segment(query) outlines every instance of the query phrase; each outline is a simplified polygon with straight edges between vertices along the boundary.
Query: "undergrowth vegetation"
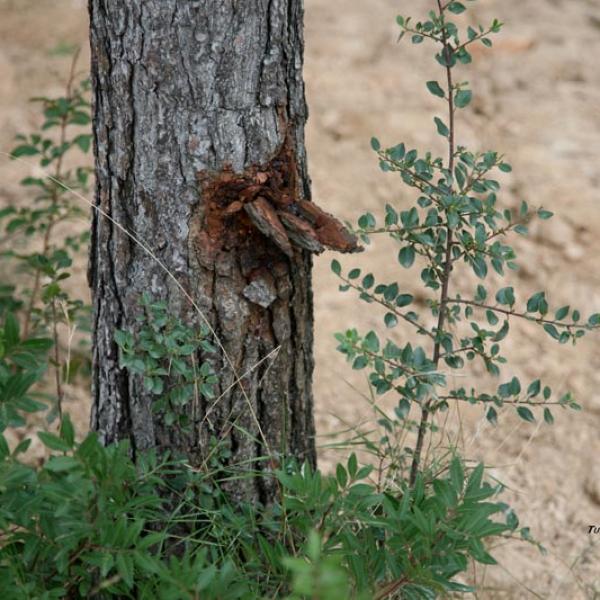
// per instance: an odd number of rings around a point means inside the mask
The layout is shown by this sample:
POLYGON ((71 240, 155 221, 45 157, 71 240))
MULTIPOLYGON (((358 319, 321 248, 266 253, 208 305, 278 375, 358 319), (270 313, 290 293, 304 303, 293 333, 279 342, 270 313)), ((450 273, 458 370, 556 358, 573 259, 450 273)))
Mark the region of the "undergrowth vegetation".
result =
MULTIPOLYGON (((514 319, 531 320, 558 343, 574 342, 600 324, 600 314, 584 317, 569 305, 551 310, 544 291, 520 302, 512 286, 491 290, 481 282, 468 298, 455 293, 452 281, 466 267, 483 282, 492 271, 503 277, 518 267, 514 249, 503 241, 510 232, 526 236, 531 218, 550 219, 551 212, 522 203, 518 211, 500 208, 500 185, 493 172, 510 172, 510 164, 495 151, 470 151, 458 143, 457 113, 468 106, 474 93, 455 77, 456 67, 471 62, 470 47, 478 42, 490 47, 501 22, 461 31, 452 19, 467 9, 460 1, 438 1, 422 22, 399 16, 400 37, 408 36, 414 44, 433 41, 444 82, 427 81, 427 90, 446 104, 446 116, 434 118, 437 131, 447 142, 447 159, 397 145, 387 148, 374 138, 371 143, 384 172, 396 173, 416 194, 416 205, 401 211, 387 204, 381 223, 371 213, 361 216, 356 232, 366 244, 376 235, 388 235, 399 245, 397 260, 404 269, 420 269, 420 279, 429 295, 426 314, 419 315, 400 281, 384 282, 354 266, 346 272, 336 260, 331 267, 342 280, 342 291, 353 290, 375 310, 382 310, 383 323, 391 335, 349 329, 336 337, 354 369, 367 369, 375 397, 395 393, 398 403, 392 416, 375 407, 383 434, 376 439, 358 436, 352 440, 374 463, 361 465, 354 452, 329 475, 285 457, 271 473, 252 465, 231 465, 217 442, 201 468, 192 468, 182 456, 137 452, 135 463, 126 442, 104 447, 94 432, 78 441, 69 415, 62 410, 63 385, 90 359, 60 338, 58 327, 86 329, 87 306, 63 289, 75 253, 86 246, 86 234, 70 237, 60 234, 60 225, 83 214, 70 198, 70 190, 87 190, 88 168, 66 168, 65 155, 90 149, 90 134, 77 129, 90 123, 87 82, 76 86, 75 59, 63 98, 38 98, 45 118, 40 133, 20 137, 12 157, 38 158, 41 167, 53 170, 51 177, 27 177, 21 184, 37 191, 33 202, 0 209, 2 276, 11 283, 0 286, 0 432, 27 424, 27 414, 46 410, 49 425, 58 417, 58 431, 37 433, 50 455, 40 468, 22 459, 31 442, 29 438, 13 449, 0 434, 0 589, 3 598, 123 598, 206 599, 303 598, 336 599, 435 598, 474 591, 466 576, 470 563, 496 564, 489 547, 493 540, 513 538, 535 543, 512 509, 499 499, 504 487, 456 449, 424 458, 425 439, 436 434, 435 417, 458 401, 482 407, 488 420, 496 425, 502 407, 512 405, 523 420, 553 422, 553 407, 580 409, 569 394, 556 398, 548 384, 505 377, 494 390, 482 391, 472 385, 450 388, 449 374, 480 360, 491 375, 500 378, 507 359, 500 349, 514 319), (267 506, 233 502, 224 489, 239 477, 274 477, 279 491, 277 502, 267 506), (414 328, 415 338, 401 346, 392 331, 401 320, 414 328)), ((140 333, 117 332, 122 367, 141 377, 155 399, 154 409, 168 422, 182 425, 180 408, 200 395, 212 401, 216 375, 202 358, 216 351, 208 330, 195 331, 168 314, 166 305, 145 294, 140 300, 140 333)))
POLYGON ((17 135, 18 144, 10 155, 16 159, 39 162, 39 176, 29 176, 20 181, 23 188, 34 190, 28 202, 14 203, 0 209, 0 278, 0 322, 4 323, 0 337, 0 427, 24 425, 24 420, 17 414, 34 412, 46 407, 40 401, 51 407, 47 417, 50 423, 62 412, 63 386, 79 373, 89 371, 88 343, 83 338, 83 347, 59 340, 59 324, 67 327, 71 343, 76 329, 89 334, 89 307, 82 298, 74 297, 65 289, 64 282, 70 277, 74 256, 88 247, 89 231, 73 235, 64 234, 75 220, 88 217, 86 211, 73 200, 71 190, 87 191, 91 169, 85 166, 69 167, 68 163, 77 152, 89 153, 91 142, 90 124, 89 83, 86 79, 77 85, 77 52, 73 58, 64 96, 56 98, 38 97, 31 100, 42 107, 43 119, 40 131, 29 135, 17 135), (32 392, 33 386, 51 379, 52 383, 32 392))

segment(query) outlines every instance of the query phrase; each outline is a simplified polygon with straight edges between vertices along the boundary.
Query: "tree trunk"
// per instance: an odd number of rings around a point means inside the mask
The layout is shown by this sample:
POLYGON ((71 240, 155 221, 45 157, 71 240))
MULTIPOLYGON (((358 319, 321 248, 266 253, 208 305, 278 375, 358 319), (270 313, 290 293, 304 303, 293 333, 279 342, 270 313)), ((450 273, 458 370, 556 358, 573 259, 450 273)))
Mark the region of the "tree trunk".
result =
MULTIPOLYGON (((121 368, 114 336, 116 329, 138 331, 139 300, 144 290, 169 303, 169 311, 196 327, 202 321, 182 291, 149 254, 109 220, 94 211, 90 265, 94 312, 94 353, 92 426, 106 443, 129 438, 133 453, 152 448, 185 453, 193 464, 200 464, 213 439, 226 444, 232 464, 245 464, 260 457, 287 454, 315 463, 311 381, 313 369, 313 322, 310 252, 288 242, 304 235, 296 207, 310 197, 304 142, 304 127, 307 115, 302 76, 303 45, 303 0, 89 0, 98 208, 144 242, 196 302, 223 346, 211 359, 219 378, 216 406, 206 415, 210 402, 201 398, 192 431, 168 425, 151 408, 156 398, 143 389, 141 377, 121 368), (283 211, 289 237, 273 215, 283 211)), ((237 496, 267 502, 275 490, 262 479, 236 481, 237 496)))

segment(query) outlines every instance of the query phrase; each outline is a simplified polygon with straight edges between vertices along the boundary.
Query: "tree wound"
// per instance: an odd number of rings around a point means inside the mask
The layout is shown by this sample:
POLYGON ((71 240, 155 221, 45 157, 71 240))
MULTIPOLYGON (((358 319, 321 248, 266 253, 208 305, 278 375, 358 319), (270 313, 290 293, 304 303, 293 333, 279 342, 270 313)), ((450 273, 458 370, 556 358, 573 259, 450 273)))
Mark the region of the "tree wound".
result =
POLYGON ((235 173, 230 167, 217 174, 205 172, 198 173, 199 184, 206 208, 202 226, 204 251, 215 252, 245 245, 259 232, 291 260, 296 249, 321 254, 326 248, 342 252, 357 252, 362 250, 357 238, 336 218, 300 196, 294 156, 290 140, 286 139, 277 155, 266 165, 248 167, 243 173, 235 173))

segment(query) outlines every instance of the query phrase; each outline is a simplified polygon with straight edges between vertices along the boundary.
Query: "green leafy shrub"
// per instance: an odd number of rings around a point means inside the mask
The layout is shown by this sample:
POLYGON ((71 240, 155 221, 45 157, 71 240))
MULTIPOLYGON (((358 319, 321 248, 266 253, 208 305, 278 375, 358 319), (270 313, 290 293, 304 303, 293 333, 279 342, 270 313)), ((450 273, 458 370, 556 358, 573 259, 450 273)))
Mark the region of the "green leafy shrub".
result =
POLYGON ((423 468, 422 455, 425 437, 432 432, 433 416, 449 408, 450 403, 459 402, 482 406, 489 421, 495 425, 500 407, 513 406, 520 418, 533 423, 540 412, 549 425, 554 421, 552 407, 581 409, 569 393, 556 399, 550 387, 539 380, 525 383, 513 376, 492 390, 481 392, 473 386, 450 387, 449 381, 472 362, 480 361, 490 375, 498 377, 508 358, 502 354, 502 343, 510 333, 511 319, 522 319, 540 326, 550 338, 562 344, 576 341, 600 325, 600 313, 583 318, 580 311, 569 306, 557 307, 552 311, 543 290, 520 302, 512 285, 492 291, 480 283, 468 298, 452 291, 462 268, 472 271, 482 282, 493 272, 500 278, 519 268, 515 250, 503 241, 509 232, 527 236, 530 219, 549 219, 553 213, 541 207, 532 210, 525 201, 516 212, 499 204, 501 185, 493 173, 512 171, 510 164, 496 151, 473 152, 458 143, 457 113, 470 104, 473 94, 466 83, 456 81, 456 68, 471 62, 470 46, 479 42, 492 47, 491 35, 499 32, 502 25, 496 18, 489 26, 466 27, 464 32, 450 18, 467 10, 462 2, 438 2, 425 20, 414 23, 410 17, 399 16, 400 38, 409 35, 414 45, 429 39, 439 48, 434 56, 443 73, 444 82, 430 81, 425 84, 430 93, 446 104, 447 117, 434 117, 434 125, 448 148, 447 159, 406 147, 403 142, 385 149, 376 137, 370 142, 383 172, 399 174, 404 184, 416 193, 416 205, 401 211, 388 204, 380 222, 371 212, 360 216, 356 232, 366 244, 376 235, 387 235, 398 244, 397 262, 405 269, 418 268, 426 294, 424 314, 416 313, 414 296, 403 290, 406 275, 393 282, 379 281, 375 275, 355 267, 345 273, 337 260, 332 261, 332 271, 342 279, 341 291, 355 290, 361 300, 382 308, 384 326, 391 331, 401 322, 408 323, 417 335, 403 346, 373 330, 361 335, 355 328, 338 334, 339 348, 357 370, 368 369, 370 384, 379 396, 393 391, 398 397, 397 421, 382 420, 388 431, 400 421, 417 430, 415 445, 401 456, 398 476, 408 478, 412 485, 423 468), (413 406, 421 413, 417 424, 407 418, 413 406))
MULTIPOLYGON (((453 459, 448 472, 429 482, 419 477, 412 488, 405 484, 397 491, 381 490, 367 480, 373 467, 360 467, 354 454, 329 477, 304 465, 300 470, 291 463, 275 474, 281 490, 279 502, 271 506, 230 505, 213 470, 194 471, 182 460, 159 458, 149 452, 131 461, 127 443, 103 447, 94 433, 78 444, 70 420, 65 414, 59 435, 42 432, 38 434, 52 455, 39 470, 18 461, 27 444, 10 453, 4 437, 0 436, 0 589, 11 592, 11 598, 113 597, 138 598, 325 598, 387 598, 401 590, 404 598, 433 598, 438 593, 471 589, 452 580, 465 569, 470 556, 484 563, 492 563, 480 540, 512 531, 518 522, 504 504, 490 501, 499 489, 483 481, 483 465, 466 473, 460 459, 453 459), (175 509, 167 498, 178 498, 175 509)), ((218 477, 228 477, 220 467, 218 477)))
POLYGON ((84 348, 64 347, 59 338, 58 324, 65 324, 71 331, 75 328, 89 333, 89 307, 82 299, 73 297, 63 288, 63 282, 70 277, 73 260, 76 254, 87 249, 88 231, 75 235, 64 235, 56 228, 61 224, 87 217, 87 213, 72 199, 71 190, 87 191, 90 168, 86 166, 66 167, 70 156, 76 152, 89 153, 91 142, 90 124, 89 81, 76 84, 77 51, 73 58, 64 96, 56 98, 38 97, 31 100, 41 105, 44 118, 40 130, 27 136, 17 135, 18 144, 10 153, 14 159, 30 161, 37 159, 40 166, 52 174, 45 177, 28 176, 20 182, 32 198, 0 208, 0 245, 1 271, 5 282, 0 287, 0 318, 8 312, 12 313, 11 322, 20 321, 23 339, 31 346, 40 336, 51 340, 52 361, 39 371, 36 381, 55 387, 55 397, 48 397, 53 408, 48 415, 49 422, 60 414, 64 382, 89 365, 89 343, 83 338, 84 348))

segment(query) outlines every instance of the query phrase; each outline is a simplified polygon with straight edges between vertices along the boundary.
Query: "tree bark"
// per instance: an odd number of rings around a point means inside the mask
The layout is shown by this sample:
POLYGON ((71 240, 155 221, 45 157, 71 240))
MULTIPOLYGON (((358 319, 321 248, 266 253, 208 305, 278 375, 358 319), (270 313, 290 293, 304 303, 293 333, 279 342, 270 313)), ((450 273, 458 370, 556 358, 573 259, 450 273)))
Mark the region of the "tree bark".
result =
MULTIPOLYGON (((222 396, 207 417, 209 402, 202 399, 192 431, 167 426, 152 411, 153 396, 144 390, 140 377, 120 368, 114 336, 116 329, 137 331, 138 302, 144 290, 168 302, 169 310, 197 327, 201 320, 180 289, 149 254, 108 220, 94 211, 89 275, 94 307, 93 406, 91 425, 106 443, 129 438, 133 453, 152 448, 185 453, 193 464, 201 464, 214 438, 228 447, 231 464, 249 465, 248 461, 270 455, 269 466, 282 453, 315 463, 312 389, 313 355, 313 318, 310 253, 296 245, 287 246, 279 231, 278 210, 293 215, 283 221, 293 222, 296 204, 310 199, 304 142, 304 127, 307 115, 302 75, 303 53, 303 0, 89 0, 97 187, 96 205, 149 247, 194 300, 212 326, 225 351, 211 357, 219 378, 217 396, 222 396)), ((259 478, 236 481, 236 496, 268 502, 274 495, 274 486, 259 478)), ((310 231, 304 237, 313 244, 310 231)))

